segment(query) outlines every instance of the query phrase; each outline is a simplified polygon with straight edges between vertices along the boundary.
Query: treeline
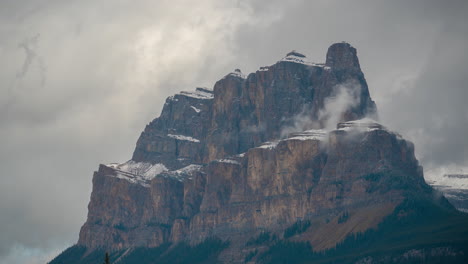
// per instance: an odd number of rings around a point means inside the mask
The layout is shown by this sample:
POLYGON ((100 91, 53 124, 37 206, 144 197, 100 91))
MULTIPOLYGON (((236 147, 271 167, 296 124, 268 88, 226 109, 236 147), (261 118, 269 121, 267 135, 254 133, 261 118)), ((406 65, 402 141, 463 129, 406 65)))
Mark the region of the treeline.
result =
MULTIPOLYGON (((229 246, 229 242, 215 237, 211 237, 196 245, 192 246, 184 242, 174 245, 167 243, 155 248, 136 248, 124 255, 124 251, 118 251, 110 252, 108 261, 114 264, 117 259, 120 264, 172 264, 176 263, 181 264, 193 264, 216 263, 212 261, 217 259, 220 252, 229 246)), ((106 254, 106 250, 100 249, 94 250, 88 254, 86 247, 76 245, 69 248, 48 264, 52 264, 101 264, 105 258, 106 254)))

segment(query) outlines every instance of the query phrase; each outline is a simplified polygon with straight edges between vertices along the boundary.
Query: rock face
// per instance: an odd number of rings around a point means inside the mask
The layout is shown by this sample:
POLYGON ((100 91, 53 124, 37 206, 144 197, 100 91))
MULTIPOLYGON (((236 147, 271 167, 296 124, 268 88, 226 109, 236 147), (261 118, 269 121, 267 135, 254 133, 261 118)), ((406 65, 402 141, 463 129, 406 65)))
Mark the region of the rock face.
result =
POLYGON ((172 169, 180 168, 195 163, 204 163, 207 150, 205 146, 206 136, 209 132, 209 125, 211 121, 213 102, 213 91, 203 88, 197 88, 195 92, 182 92, 167 99, 162 111, 161 116, 152 121, 145 129, 138 140, 136 148, 133 155, 132 160, 139 162, 162 163, 172 169))
POLYGON ((412 189, 416 190, 425 188, 422 170, 414 156, 414 146, 395 133, 365 117, 376 117, 376 106, 372 100, 354 48, 346 43, 336 43, 329 48, 325 64, 309 62, 305 56, 294 51, 278 62, 246 76, 238 69, 216 82, 213 90, 198 87, 195 92, 182 92, 167 99, 160 116, 147 125, 138 140, 131 160, 123 164, 100 165, 93 178, 93 187, 87 221, 81 229, 78 244, 91 250, 103 247, 116 250, 138 247, 156 247, 164 243, 186 241, 193 244, 212 236, 232 241, 231 247, 235 249, 222 254, 220 258, 225 262, 241 262, 243 246, 247 240, 260 233, 268 231, 283 236, 283 231, 298 221, 314 221, 314 232, 299 238, 310 242, 315 249, 322 250, 334 247, 348 235, 375 227, 403 201, 403 190, 377 184, 374 177, 390 171, 410 176, 412 189), (345 107, 339 107, 334 103, 343 93, 348 101, 345 107), (334 122, 335 129, 327 130, 330 122, 334 122), (341 224, 345 212, 347 222, 341 224))
POLYGON ((297 129, 298 119, 306 119, 301 130, 323 127, 328 117, 323 111, 325 104, 343 90, 350 95, 350 107, 345 109, 337 121, 348 121, 376 115, 376 106, 370 97, 366 81, 360 69, 355 49, 345 42, 331 45, 327 55, 327 65, 308 62, 303 54, 292 52, 272 66, 264 67, 257 71, 246 76, 237 70, 227 75, 215 84, 213 91, 199 88, 194 92, 183 92, 167 99, 160 117, 151 122, 145 129, 139 139, 132 159, 136 161, 144 161, 167 164, 168 168, 174 169, 193 163, 207 163, 212 160, 244 152, 266 141, 277 139, 290 129, 297 129), (191 141, 172 137, 169 135, 181 135, 195 139, 191 141))

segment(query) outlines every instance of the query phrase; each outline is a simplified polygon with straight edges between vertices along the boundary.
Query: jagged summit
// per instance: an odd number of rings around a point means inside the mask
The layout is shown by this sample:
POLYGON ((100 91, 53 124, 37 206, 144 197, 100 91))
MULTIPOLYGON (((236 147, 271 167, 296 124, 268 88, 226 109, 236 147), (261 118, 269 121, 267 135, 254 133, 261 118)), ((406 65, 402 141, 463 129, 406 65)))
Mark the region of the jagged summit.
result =
POLYGON ((358 58, 356 49, 346 42, 342 42, 340 43, 336 43, 331 45, 328 50, 326 57, 326 61, 325 65, 339 70, 343 69, 358 70, 360 71, 360 66, 358 58))
MULTIPOLYGON (((356 71, 360 71, 360 67, 359 62, 357 55, 356 49, 346 42, 344 40, 343 42, 335 43, 330 46, 327 53, 326 58, 326 63, 321 63, 313 62, 308 59, 306 55, 295 50, 293 50, 280 60, 277 63, 287 62, 300 64, 308 66, 318 67, 322 68, 326 70, 334 69, 339 70, 346 69, 356 71)), ((226 75, 225 77, 231 76, 238 77, 242 79, 246 79, 247 75, 243 74, 240 69, 235 69, 234 71, 226 75)), ((263 66, 259 68, 259 72, 264 72, 268 71, 273 65, 269 66, 263 66)))

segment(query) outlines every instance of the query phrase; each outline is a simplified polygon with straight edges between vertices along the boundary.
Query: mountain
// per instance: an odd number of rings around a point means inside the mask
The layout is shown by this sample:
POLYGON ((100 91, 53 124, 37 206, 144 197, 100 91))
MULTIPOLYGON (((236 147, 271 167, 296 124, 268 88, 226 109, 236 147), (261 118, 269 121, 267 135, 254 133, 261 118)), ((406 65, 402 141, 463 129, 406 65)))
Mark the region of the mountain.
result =
POLYGON ((426 180, 428 183, 436 189, 441 191, 448 200, 459 210, 468 213, 468 174, 458 173, 450 174, 438 175, 439 177, 426 180))
POLYGON ((217 82, 212 90, 199 88, 192 92, 182 92, 167 99, 160 116, 149 123, 139 137, 131 160, 120 164, 101 164, 93 177, 93 186, 86 224, 82 226, 78 243, 65 251, 50 263, 87 263, 100 261, 106 251, 110 252, 114 263, 346 263, 383 263, 430 260, 462 263, 467 260, 468 217, 454 208, 448 201, 425 182, 422 168, 415 157, 413 144, 377 122, 377 108, 370 96, 367 84, 361 69, 355 48, 344 42, 330 45, 324 64, 310 62, 303 54, 293 51, 273 65, 261 68, 247 76, 237 69, 217 82))

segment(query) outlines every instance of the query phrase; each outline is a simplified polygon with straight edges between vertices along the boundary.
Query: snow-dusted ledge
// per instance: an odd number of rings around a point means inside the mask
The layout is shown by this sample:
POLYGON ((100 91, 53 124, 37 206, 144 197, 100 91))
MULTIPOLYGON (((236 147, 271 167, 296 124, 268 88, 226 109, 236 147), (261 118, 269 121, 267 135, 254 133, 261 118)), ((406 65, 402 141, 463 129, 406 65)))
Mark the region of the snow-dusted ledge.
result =
POLYGON ((281 59, 280 62, 283 61, 290 62, 307 65, 310 66, 323 67, 326 65, 322 63, 316 63, 312 62, 304 55, 300 53, 293 50, 289 54, 288 52, 287 56, 281 59))
POLYGON ((231 164, 240 165, 240 163, 238 161, 230 159, 216 159, 218 160, 214 160, 213 162, 224 163, 231 164))
POLYGON ((171 171, 166 172, 161 174, 160 176, 168 178, 171 178, 179 181, 182 182, 186 179, 192 179, 192 173, 201 170, 203 166, 201 165, 195 164, 191 164, 187 166, 177 170, 171 171))
POLYGON ((179 181, 183 181, 187 178, 191 179, 191 175, 193 172, 201 170, 201 168, 204 166, 196 164, 192 164, 177 170, 169 171, 162 163, 154 164, 143 162, 136 162, 132 160, 123 163, 113 163, 105 165, 110 168, 114 169, 116 178, 123 179, 129 182, 134 184, 138 184, 145 187, 150 187, 150 182, 153 178, 158 177, 172 178, 179 181))
POLYGON ((266 149, 272 149, 276 148, 277 144, 278 146, 279 141, 274 141, 270 142, 265 142, 260 146, 257 148, 266 149))
POLYGON ((198 99, 213 99, 214 97, 213 92, 210 90, 206 88, 196 88, 196 90, 194 91, 181 91, 180 94, 181 95, 198 99))
POLYGON ((404 139, 400 134, 394 131, 390 130, 386 127, 378 123, 374 120, 370 118, 364 118, 362 119, 356 120, 339 123, 337 125, 337 129, 334 131, 340 131, 353 132, 353 133, 357 132, 361 133, 375 131, 379 130, 388 132, 389 133, 395 135, 398 140, 404 140, 408 142, 410 141, 404 139))
POLYGON ((149 187, 149 182, 155 177, 159 174, 168 170, 162 163, 154 164, 143 162, 136 162, 132 160, 120 164, 116 163, 112 163, 107 165, 106 166, 111 168, 115 170, 117 178, 123 179, 135 184, 139 184, 145 187, 149 187))
POLYGON ((385 130, 386 130, 386 128, 378 123, 374 120, 369 118, 362 118, 364 119, 350 121, 339 123, 337 125, 337 130, 351 131, 353 130, 364 131, 385 130))
POLYGON ((272 149, 276 148, 279 143, 283 141, 295 140, 299 140, 303 141, 308 140, 313 140, 322 141, 327 139, 328 135, 327 131, 319 129, 311 129, 313 130, 308 130, 306 131, 293 133, 289 134, 287 138, 280 140, 268 142, 265 142, 261 145, 256 148, 265 149, 272 149))
POLYGON ((291 133, 287 139, 284 140, 325 140, 328 136, 328 132, 324 130, 320 129, 311 129, 313 130, 309 130, 301 132, 295 133, 291 133))
POLYGON ((197 139, 189 136, 180 135, 168 134, 167 136, 171 138, 173 138, 179 140, 188 141, 198 143, 201 141, 197 139))

